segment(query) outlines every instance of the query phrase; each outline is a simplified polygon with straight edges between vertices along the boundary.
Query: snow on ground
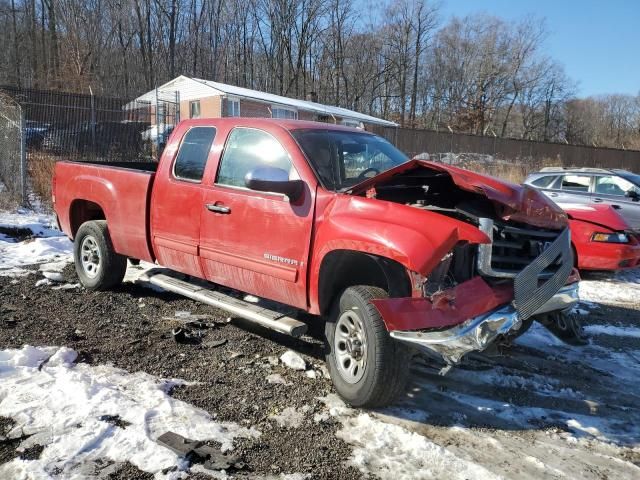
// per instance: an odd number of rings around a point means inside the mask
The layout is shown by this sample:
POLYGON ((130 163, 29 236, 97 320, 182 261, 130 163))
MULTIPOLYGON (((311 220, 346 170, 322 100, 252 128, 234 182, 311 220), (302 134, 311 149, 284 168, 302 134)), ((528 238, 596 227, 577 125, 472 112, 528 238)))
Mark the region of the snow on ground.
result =
MULTIPOLYGON (((346 407, 334 394, 323 398, 328 410, 313 414, 314 422, 325 422, 331 416, 342 425, 337 435, 353 447, 350 463, 364 474, 386 479, 449 478, 599 478, 634 479, 640 476, 640 325, 630 325, 628 319, 591 313, 636 310, 640 291, 640 270, 586 276, 580 287, 582 302, 576 310, 592 338, 588 347, 568 347, 536 323, 516 344, 509 356, 498 359, 496 367, 482 370, 454 369, 443 378, 426 365, 417 365, 409 394, 394 407, 371 413, 346 407), (620 341, 611 348, 612 338, 620 341)), ((216 439, 229 449, 237 437, 259 435, 255 430, 216 422, 208 414, 166 395, 174 381, 162 380, 143 373, 130 373, 107 366, 91 366, 74 362, 75 353, 66 349, 28 347, 0 352, 0 415, 13 418, 17 423, 12 433, 15 437, 36 433, 24 441, 24 448, 36 443, 47 445, 39 460, 27 461, 16 459, 0 468, 0 478, 43 476, 53 468, 82 473, 99 459, 130 462, 160 478, 175 476, 180 472, 161 473, 164 467, 186 468, 174 454, 153 442, 156 437, 168 429, 194 439, 216 439), (123 429, 106 420, 115 414, 130 424, 123 429)), ((21 242, 0 235, 0 275, 24 275, 28 264, 39 263, 43 284, 50 285, 71 259, 71 243, 51 226, 51 217, 30 213, 0 214, 0 226, 20 226, 30 229, 37 238, 21 242)), ((295 429, 308 412, 289 407, 270 416, 275 423, 295 429)), ((128 269, 126 281, 135 281, 151 264, 128 269)), ((76 288, 75 284, 56 285, 63 288, 76 288)), ((279 382, 275 377, 264 382, 279 382)))
POLYGON ((72 249, 72 244, 55 226, 55 218, 50 215, 36 213, 24 210, 19 210, 15 212, 0 212, 0 227, 26 229, 30 231, 33 238, 22 241, 18 241, 11 236, 0 232, 0 275, 7 276, 21 276, 30 273, 25 267, 29 265, 50 262, 62 262, 67 263, 71 261, 72 249))
POLYGON ((382 421, 373 414, 363 413, 347 407, 334 393, 320 399, 328 406, 331 415, 337 418, 343 426, 336 434, 340 438, 355 447, 349 463, 367 475, 371 475, 384 480, 438 478, 457 479, 481 478, 488 480, 500 478, 481 466, 459 458, 443 447, 434 443, 418 433, 412 432, 401 426, 382 421))
POLYGON ((38 460, 14 460, 0 467, 0 478, 47 478, 54 470, 66 478, 85 478, 99 461, 130 462, 143 471, 154 473, 157 478, 177 478, 188 466, 175 454, 154 440, 166 431, 172 431, 191 439, 218 441, 223 451, 233 449, 234 439, 241 437, 256 437, 261 434, 253 428, 248 429, 232 423, 218 423, 207 413, 169 396, 167 392, 181 381, 159 379, 141 372, 131 373, 106 365, 93 366, 75 362, 77 354, 71 349, 52 347, 41 348, 26 346, 21 349, 0 351, 0 416, 12 418, 16 423, 7 437, 18 438, 31 434, 20 446, 25 448, 37 444, 46 446, 38 460), (113 417, 119 417, 122 426, 114 425, 113 417), (175 471, 162 473, 173 466, 175 471))
MULTIPOLYGON (((336 396, 325 396, 326 412, 341 422, 339 437, 353 446, 351 463, 362 472, 385 479, 444 478, 517 478, 521 479, 562 478, 599 479, 603 478, 640 479, 640 325, 629 325, 629 319, 601 313, 615 311, 622 304, 627 311, 637 309, 640 271, 629 271, 613 275, 589 275, 582 292, 585 299, 576 310, 591 337, 589 345, 582 347, 567 346, 537 323, 518 340, 508 356, 497 358, 497 366, 470 370, 455 368, 442 378, 426 361, 415 366, 413 382, 406 397, 393 407, 367 413, 346 407, 336 396)), ((323 421, 322 413, 316 413, 317 421, 323 421)))
MULTIPOLYGON (((39 264, 39 270, 42 277, 34 283, 36 287, 49 286, 56 289, 78 288, 80 284, 58 284, 65 281, 61 273, 68 264, 73 262, 73 243, 58 229, 53 215, 38 213, 28 210, 20 209, 15 212, 0 211, 0 228, 4 227, 10 229, 26 229, 31 232, 30 237, 25 240, 19 241, 13 236, 0 232, 0 276, 8 276, 12 277, 28 275, 34 271, 26 267, 39 264)), ((138 282, 139 276, 156 266, 147 262, 140 262, 140 265, 128 269, 123 282, 138 282)), ((146 287, 159 291, 164 290, 147 282, 140 282, 146 287)))
POLYGON ((606 335, 626 337, 640 338, 640 328, 632 327, 621 327, 610 325, 587 325, 584 329, 587 334, 594 335, 601 334, 606 335))
POLYGON ((619 273, 592 273, 584 274, 580 284, 580 296, 582 300, 593 302, 609 304, 621 304, 638 303, 640 296, 640 269, 633 269, 617 272, 619 273))

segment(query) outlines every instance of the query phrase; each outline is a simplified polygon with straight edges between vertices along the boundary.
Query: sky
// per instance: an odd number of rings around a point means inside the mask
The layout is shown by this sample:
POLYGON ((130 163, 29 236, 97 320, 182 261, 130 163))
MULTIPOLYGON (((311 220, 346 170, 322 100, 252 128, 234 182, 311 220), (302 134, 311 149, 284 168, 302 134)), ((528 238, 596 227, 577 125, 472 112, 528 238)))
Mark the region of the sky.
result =
POLYGON ((546 53, 563 65, 570 78, 578 83, 578 97, 612 93, 640 95, 640 0, 442 0, 441 17, 444 23, 452 16, 463 16, 474 13, 482 12, 506 19, 522 19, 532 15, 545 18, 549 33, 546 43, 546 53))

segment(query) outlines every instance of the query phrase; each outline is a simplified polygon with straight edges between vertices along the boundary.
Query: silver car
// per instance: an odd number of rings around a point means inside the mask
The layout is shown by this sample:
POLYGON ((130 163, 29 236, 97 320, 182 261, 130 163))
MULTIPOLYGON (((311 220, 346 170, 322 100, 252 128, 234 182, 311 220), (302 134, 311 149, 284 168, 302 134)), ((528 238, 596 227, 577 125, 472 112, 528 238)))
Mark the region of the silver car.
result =
POLYGON ((635 230, 640 230, 640 175, 624 170, 616 169, 548 167, 528 176, 524 183, 541 190, 555 202, 561 204, 608 204, 614 207, 635 230))

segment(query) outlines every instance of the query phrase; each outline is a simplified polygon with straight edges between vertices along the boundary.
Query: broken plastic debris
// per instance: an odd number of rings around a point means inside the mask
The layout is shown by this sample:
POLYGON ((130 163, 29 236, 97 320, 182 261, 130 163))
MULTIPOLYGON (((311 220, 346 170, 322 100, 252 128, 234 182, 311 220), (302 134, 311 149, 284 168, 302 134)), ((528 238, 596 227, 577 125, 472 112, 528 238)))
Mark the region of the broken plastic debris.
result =
POLYGON ((197 441, 186 438, 176 433, 168 431, 157 438, 157 442, 179 455, 185 457, 190 463, 201 463, 206 469, 213 470, 227 470, 231 469, 238 470, 245 468, 245 464, 236 456, 226 454, 211 446, 202 441, 197 441))
POLYGON ((188 344, 197 344, 201 342, 203 336, 203 332, 198 330, 191 330, 184 327, 179 327, 172 330, 172 334, 174 339, 177 343, 188 344))

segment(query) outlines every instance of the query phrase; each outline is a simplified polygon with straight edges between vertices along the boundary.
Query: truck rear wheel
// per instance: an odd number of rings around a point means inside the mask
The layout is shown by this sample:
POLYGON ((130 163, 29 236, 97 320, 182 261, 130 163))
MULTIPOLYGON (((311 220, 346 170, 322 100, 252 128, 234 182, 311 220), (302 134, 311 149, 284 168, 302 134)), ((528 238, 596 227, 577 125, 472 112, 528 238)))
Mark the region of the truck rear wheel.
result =
POLYGON ((83 286, 90 290, 106 290, 122 282, 127 268, 127 258, 115 252, 109 234, 106 220, 101 220, 84 222, 80 227, 74 239, 74 261, 77 274, 83 286))
POLYGON ((404 390, 409 375, 410 355, 406 347, 392 339, 387 331, 380 315, 370 300, 389 297, 387 292, 380 288, 368 286, 354 286, 346 289, 334 303, 330 317, 326 322, 325 333, 328 345, 327 356, 327 364, 336 392, 350 405, 358 407, 379 407, 387 405, 404 390))

